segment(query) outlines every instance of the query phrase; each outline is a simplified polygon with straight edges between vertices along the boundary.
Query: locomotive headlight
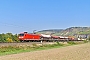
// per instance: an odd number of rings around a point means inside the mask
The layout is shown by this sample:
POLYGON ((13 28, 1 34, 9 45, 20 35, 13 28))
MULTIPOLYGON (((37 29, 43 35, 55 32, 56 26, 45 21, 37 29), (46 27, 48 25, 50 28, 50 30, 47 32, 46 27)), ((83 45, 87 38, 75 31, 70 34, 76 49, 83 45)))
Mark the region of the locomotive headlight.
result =
POLYGON ((23 37, 18 37, 21 38, 25 38, 23 37))

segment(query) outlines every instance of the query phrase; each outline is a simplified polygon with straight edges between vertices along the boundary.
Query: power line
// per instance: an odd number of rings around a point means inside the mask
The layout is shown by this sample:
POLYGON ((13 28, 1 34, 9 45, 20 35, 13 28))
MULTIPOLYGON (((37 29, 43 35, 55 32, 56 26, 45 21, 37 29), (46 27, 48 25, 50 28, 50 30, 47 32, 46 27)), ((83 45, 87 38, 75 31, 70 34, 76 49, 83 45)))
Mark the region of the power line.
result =
POLYGON ((1 22, 0 24, 3 24, 5 26, 10 26, 22 28, 29 28, 27 27, 18 25, 12 24, 1 22))

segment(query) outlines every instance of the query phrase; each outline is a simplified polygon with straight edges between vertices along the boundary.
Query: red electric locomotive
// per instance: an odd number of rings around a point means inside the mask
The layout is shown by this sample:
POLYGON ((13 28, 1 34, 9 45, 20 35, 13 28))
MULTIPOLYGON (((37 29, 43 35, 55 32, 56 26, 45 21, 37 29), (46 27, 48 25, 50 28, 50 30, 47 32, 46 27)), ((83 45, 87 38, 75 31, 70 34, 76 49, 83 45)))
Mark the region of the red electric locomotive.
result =
POLYGON ((24 32, 25 33, 20 33, 19 35, 19 39, 21 42, 24 41, 37 41, 35 40, 39 41, 41 37, 39 34, 35 34, 24 32))

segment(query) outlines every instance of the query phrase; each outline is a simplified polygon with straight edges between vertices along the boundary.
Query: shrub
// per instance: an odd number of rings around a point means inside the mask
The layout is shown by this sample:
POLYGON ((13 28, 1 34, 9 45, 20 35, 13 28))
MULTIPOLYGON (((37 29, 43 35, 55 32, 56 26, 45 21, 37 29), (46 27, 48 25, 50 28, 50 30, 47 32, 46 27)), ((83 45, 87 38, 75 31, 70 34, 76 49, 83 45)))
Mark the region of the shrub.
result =
POLYGON ((76 43, 72 41, 68 41, 67 43, 72 45, 76 44, 76 43))
POLYGON ((10 38, 7 38, 7 42, 12 42, 14 41, 10 38))
POLYGON ((84 39, 84 43, 87 43, 89 41, 85 40, 84 39))
POLYGON ((90 35, 88 38, 89 42, 90 40, 90 35))
POLYGON ((33 43, 33 45, 32 43, 33 47, 37 47, 37 44, 33 43))
POLYGON ((62 44, 57 41, 57 43, 56 41, 57 45, 62 46, 64 44, 62 44))

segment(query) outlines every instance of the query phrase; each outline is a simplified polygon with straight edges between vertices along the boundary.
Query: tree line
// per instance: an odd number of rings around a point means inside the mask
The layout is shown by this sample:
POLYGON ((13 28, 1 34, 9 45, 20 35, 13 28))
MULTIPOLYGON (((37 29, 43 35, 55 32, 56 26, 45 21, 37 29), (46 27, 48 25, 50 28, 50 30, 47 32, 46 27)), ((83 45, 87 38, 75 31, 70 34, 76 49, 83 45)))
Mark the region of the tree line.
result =
POLYGON ((1 35, 0 33, 0 42, 19 42, 18 38, 18 34, 6 33, 7 34, 2 33, 1 35))

